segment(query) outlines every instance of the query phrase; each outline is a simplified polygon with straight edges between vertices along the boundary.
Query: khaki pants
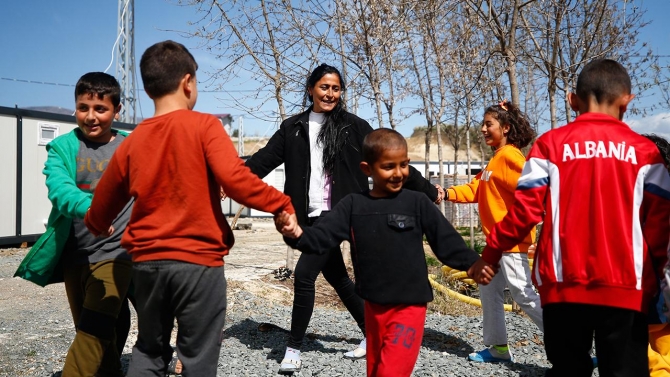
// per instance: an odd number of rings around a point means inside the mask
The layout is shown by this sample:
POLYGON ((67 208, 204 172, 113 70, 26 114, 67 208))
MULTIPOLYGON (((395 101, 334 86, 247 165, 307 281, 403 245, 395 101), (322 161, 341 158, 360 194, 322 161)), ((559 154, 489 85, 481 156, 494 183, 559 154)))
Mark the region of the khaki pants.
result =
POLYGON ((77 332, 68 352, 62 374, 63 377, 88 377, 92 376, 109 377, 116 377, 123 376, 121 369, 120 356, 117 349, 115 327, 117 318, 130 284, 132 273, 132 262, 127 260, 107 260, 98 263, 65 267, 64 272, 65 287, 72 315, 77 332))

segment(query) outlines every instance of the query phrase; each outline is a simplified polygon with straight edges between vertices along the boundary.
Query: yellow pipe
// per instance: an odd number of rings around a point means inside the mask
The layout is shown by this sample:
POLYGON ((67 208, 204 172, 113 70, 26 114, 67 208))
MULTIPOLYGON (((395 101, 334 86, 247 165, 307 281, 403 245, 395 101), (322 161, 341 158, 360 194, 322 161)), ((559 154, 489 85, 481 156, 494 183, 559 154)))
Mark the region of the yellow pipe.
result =
POLYGON ((455 279, 463 279, 468 278, 467 272, 463 271, 458 271, 454 273, 453 270, 452 272, 449 276, 450 278, 455 279))
MULTIPOLYGON (((461 294, 438 283, 435 279, 435 275, 429 274, 429 280, 432 287, 450 297, 469 304, 481 307, 481 301, 477 299, 461 294)), ((472 279, 468 278, 467 272, 454 269, 448 266, 441 266, 443 276, 449 279, 458 279, 465 283, 473 286, 477 286, 476 282, 472 279)), ((512 311, 512 305, 508 304, 504 304, 504 311, 512 311)), ((532 270, 534 260, 529 258, 529 265, 532 270)))
MULTIPOLYGON (((456 299, 465 303, 481 307, 481 300, 470 297, 454 291, 440 284, 435 280, 436 276, 432 274, 429 274, 429 281, 432 287, 437 290, 443 293, 452 298, 456 299)), ((512 311, 512 305, 504 304, 504 311, 512 311)))

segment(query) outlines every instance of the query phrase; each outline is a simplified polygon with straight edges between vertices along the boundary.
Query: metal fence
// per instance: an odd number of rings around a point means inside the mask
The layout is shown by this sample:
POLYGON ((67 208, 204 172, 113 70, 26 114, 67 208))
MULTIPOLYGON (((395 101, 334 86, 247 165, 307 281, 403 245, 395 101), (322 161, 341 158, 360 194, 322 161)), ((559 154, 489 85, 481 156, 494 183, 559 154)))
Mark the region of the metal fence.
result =
MULTIPOLYGON (((469 227, 471 219, 473 221, 473 225, 477 228, 481 227, 477 203, 469 204, 458 204, 449 202, 445 202, 445 217, 456 227, 469 227)), ((466 176, 457 176, 455 184, 454 181, 453 176, 444 176, 444 186, 449 187, 455 185, 462 185, 470 182, 466 176)), ((439 177, 434 176, 429 180, 434 184, 439 183, 439 177)))

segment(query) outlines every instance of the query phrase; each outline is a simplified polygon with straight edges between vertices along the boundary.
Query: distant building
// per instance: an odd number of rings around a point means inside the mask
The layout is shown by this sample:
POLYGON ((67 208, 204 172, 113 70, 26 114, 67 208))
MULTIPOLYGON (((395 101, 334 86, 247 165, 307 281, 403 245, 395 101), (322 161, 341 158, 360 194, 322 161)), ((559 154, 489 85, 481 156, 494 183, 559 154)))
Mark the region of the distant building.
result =
POLYGON ((43 112, 59 114, 66 115, 74 115, 74 110, 71 110, 66 108, 55 106, 33 106, 29 107, 25 107, 26 110, 42 111, 43 112))
POLYGON ((232 136, 232 125, 233 119, 231 114, 211 114, 214 116, 218 118, 221 122, 224 128, 228 135, 232 136))

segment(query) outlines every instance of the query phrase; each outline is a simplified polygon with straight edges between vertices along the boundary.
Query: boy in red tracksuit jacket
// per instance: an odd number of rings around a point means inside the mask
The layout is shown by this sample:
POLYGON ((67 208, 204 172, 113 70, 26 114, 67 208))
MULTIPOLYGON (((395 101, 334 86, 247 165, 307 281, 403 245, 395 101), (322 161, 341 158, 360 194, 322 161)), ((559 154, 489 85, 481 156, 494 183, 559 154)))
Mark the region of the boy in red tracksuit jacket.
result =
POLYGON ((653 142, 631 130, 621 119, 632 99, 630 78, 623 66, 613 60, 601 59, 587 64, 579 75, 576 91, 568 96, 571 107, 580 114, 573 122, 542 135, 530 151, 515 193, 515 202, 506 216, 489 234, 482 258, 490 264, 496 264, 504 251, 519 243, 537 223, 545 219, 537 249, 532 277, 539 291, 543 308, 546 354, 553 366, 546 376, 591 376, 592 363, 589 353, 594 335, 600 376, 648 376, 646 310, 658 284, 653 266, 663 266, 667 257, 670 229, 670 180, 661 155, 653 142))

